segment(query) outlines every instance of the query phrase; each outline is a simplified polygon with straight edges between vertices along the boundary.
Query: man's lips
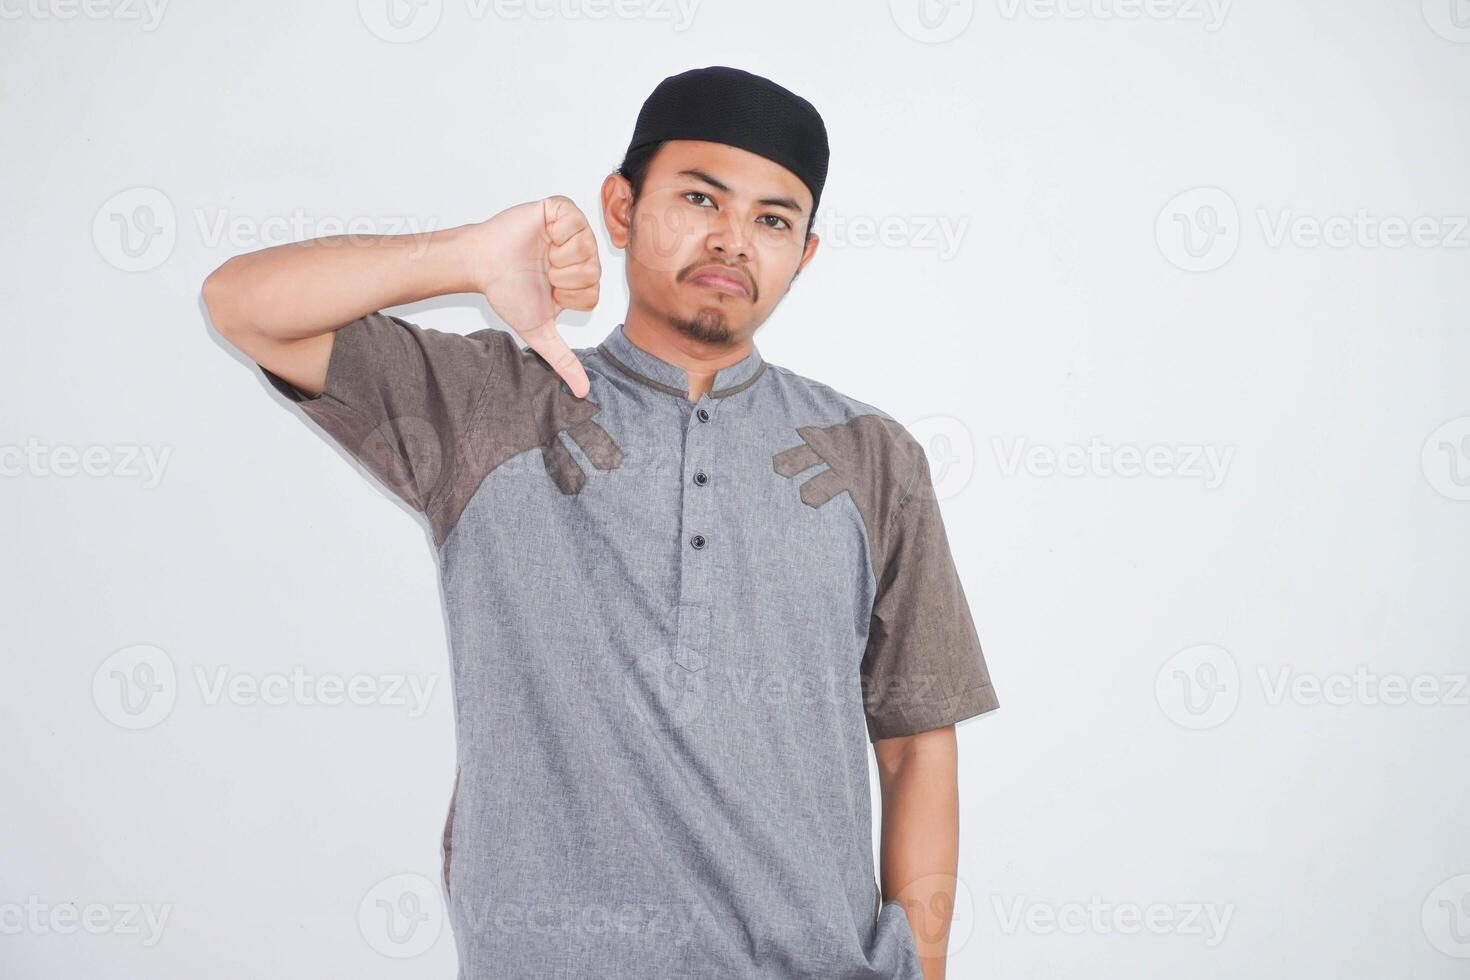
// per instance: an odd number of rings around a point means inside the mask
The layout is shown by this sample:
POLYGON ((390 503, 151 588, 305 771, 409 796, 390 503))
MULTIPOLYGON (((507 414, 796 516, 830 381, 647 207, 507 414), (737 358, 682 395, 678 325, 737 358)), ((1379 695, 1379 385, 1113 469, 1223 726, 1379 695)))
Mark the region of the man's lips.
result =
POLYGON ((713 269, 704 269, 698 271, 690 277, 690 283, 701 285, 734 295, 749 296, 749 290, 744 281, 735 274, 713 269))

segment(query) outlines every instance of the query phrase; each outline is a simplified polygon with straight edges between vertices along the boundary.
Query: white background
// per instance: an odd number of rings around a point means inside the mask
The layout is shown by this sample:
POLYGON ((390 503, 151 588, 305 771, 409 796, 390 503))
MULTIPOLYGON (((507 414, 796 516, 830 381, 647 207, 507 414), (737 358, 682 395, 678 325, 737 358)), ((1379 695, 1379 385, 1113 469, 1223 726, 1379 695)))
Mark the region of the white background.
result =
MULTIPOLYGON (((1152 0, 812 3, 625 1, 622 6, 429 0, 389 21, 385 2, 135 4, 0 0, 5 355, 0 364, 5 691, 0 721, 0 973, 8 978, 453 977, 454 943, 436 910, 406 960, 372 926, 374 902, 405 873, 435 882, 454 757, 444 624, 428 533, 213 334, 197 296, 204 275, 237 251, 340 230, 415 231, 476 221, 518 202, 565 192, 595 217, 600 180, 618 164, 641 102, 663 76, 711 63, 768 74, 817 104, 833 146, 816 259, 756 337, 765 357, 881 407, 925 435, 942 485, 945 519, 1003 706, 960 727, 964 832, 950 977, 1452 978, 1470 973, 1470 700, 1465 558, 1470 540, 1470 229, 1470 6, 1462 0, 1152 0), (315 677, 434 683, 425 712, 403 704, 265 704, 211 694, 216 678, 286 676, 297 665, 315 677), (160 937, 129 918, 128 906, 167 915, 160 937), (162 686, 154 701, 116 680, 149 681, 162 686)), ((627 308, 623 262, 604 237, 602 305, 562 321, 572 346, 595 345, 627 308)), ((421 325, 471 331, 495 320, 464 296, 406 308, 421 325)))

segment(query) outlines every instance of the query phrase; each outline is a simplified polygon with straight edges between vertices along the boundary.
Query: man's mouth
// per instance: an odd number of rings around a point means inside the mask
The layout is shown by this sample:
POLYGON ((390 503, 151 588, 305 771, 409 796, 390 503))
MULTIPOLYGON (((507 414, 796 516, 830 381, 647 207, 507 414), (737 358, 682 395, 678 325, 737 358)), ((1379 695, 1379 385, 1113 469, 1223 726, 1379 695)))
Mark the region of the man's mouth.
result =
POLYGON ((690 279, 691 284, 700 285, 733 295, 748 296, 749 290, 744 281, 733 274, 728 274, 714 270, 706 269, 695 273, 690 279))

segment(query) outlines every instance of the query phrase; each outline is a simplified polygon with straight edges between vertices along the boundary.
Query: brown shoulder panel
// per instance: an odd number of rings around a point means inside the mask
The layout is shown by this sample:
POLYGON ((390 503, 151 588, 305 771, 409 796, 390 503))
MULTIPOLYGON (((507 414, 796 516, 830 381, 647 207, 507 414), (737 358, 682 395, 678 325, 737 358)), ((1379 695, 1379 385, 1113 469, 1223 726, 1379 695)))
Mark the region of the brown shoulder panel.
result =
POLYGON ((804 442, 778 452, 772 460, 775 472, 792 478, 823 462, 827 466, 801 484, 801 499, 811 507, 820 507, 842 491, 847 489, 862 517, 867 530, 873 562, 878 569, 886 549, 885 531, 904 495, 913 484, 922 448, 900 423, 878 414, 864 414, 833 426, 802 426, 796 430, 804 442))
POLYGON ((579 493, 587 478, 558 434, 566 432, 597 469, 608 470, 620 465, 623 453, 611 437, 594 419, 600 410, 599 403, 573 396, 561 378, 535 350, 526 347, 502 362, 499 373, 486 387, 463 444, 461 464, 456 467, 453 485, 430 516, 437 543, 442 544, 479 486, 491 472, 516 455, 539 447, 547 474, 562 494, 579 493))

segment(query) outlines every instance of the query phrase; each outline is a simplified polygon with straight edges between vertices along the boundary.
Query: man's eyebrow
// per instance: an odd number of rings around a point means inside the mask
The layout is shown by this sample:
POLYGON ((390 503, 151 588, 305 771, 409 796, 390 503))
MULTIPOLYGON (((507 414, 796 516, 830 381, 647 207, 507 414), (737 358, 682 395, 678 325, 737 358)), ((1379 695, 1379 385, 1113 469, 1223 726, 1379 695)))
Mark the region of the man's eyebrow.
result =
MULTIPOLYGON (((706 172, 695 169, 678 171, 676 176, 689 177, 702 181, 722 191, 729 192, 730 188, 726 185, 706 172)), ((786 208, 798 214, 803 213, 803 208, 792 198, 764 198, 756 202, 762 205, 786 208)))

